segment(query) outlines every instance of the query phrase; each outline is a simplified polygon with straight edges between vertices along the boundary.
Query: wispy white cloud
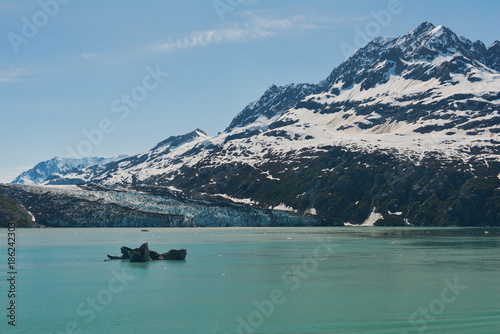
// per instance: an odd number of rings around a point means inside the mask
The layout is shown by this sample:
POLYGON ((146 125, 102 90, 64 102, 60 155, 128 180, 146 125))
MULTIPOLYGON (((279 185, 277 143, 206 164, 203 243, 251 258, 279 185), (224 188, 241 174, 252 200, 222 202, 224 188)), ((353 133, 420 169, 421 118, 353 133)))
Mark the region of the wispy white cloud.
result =
POLYGON ((9 68, 4 70, 0 70, 0 83, 15 83, 22 82, 24 78, 30 75, 31 74, 26 68, 18 67, 11 67, 9 68))
POLYGON ((191 33, 184 37, 176 39, 171 41, 156 43, 144 49, 142 53, 159 53, 170 52, 182 49, 201 47, 215 44, 241 42, 273 38, 285 33, 293 31, 297 32, 302 31, 307 31, 315 29, 320 29, 325 22, 325 19, 319 19, 316 17, 308 17, 304 15, 297 15, 285 18, 278 18, 268 17, 250 12, 243 13, 247 18, 243 23, 232 23, 230 26, 221 28, 201 31, 191 33))
POLYGON ((84 53, 79 56, 86 59, 93 58, 107 58, 109 62, 121 62, 125 59, 130 58, 137 58, 154 54, 158 54, 172 52, 185 49, 195 48, 227 43, 235 43, 274 38, 292 32, 296 33, 307 32, 332 26, 332 23, 339 23, 338 19, 334 17, 329 17, 317 15, 306 15, 302 14, 285 17, 273 17, 260 12, 259 13, 246 11, 239 14, 244 18, 240 21, 225 24, 223 26, 212 29, 193 32, 188 33, 183 36, 140 46, 134 48, 134 51, 122 53, 120 56, 115 56, 93 53, 84 53))

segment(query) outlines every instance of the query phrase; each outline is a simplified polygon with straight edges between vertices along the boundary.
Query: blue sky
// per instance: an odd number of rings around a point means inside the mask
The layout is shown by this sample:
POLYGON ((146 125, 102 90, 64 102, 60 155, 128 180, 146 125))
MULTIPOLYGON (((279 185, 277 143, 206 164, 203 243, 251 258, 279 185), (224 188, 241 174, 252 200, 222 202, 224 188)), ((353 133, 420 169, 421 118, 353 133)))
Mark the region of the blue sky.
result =
POLYGON ((332 70, 346 58, 346 50, 359 47, 366 37, 395 36, 407 33, 424 21, 446 26, 472 40, 481 39, 487 46, 500 37, 500 1, 381 0, 360 1, 312 0, 167 0, 134 1, 130 0, 16 0, 0 2, 0 75, 1 121, 0 182, 9 182, 21 172, 44 160, 57 156, 66 157, 71 152, 93 156, 111 156, 117 154, 136 154, 147 150, 170 135, 182 134, 200 127, 212 136, 225 128, 234 116, 249 103, 257 99, 272 84, 281 85, 302 82, 316 83, 326 78, 332 70), (360 37, 359 31, 365 31, 366 36, 360 37))

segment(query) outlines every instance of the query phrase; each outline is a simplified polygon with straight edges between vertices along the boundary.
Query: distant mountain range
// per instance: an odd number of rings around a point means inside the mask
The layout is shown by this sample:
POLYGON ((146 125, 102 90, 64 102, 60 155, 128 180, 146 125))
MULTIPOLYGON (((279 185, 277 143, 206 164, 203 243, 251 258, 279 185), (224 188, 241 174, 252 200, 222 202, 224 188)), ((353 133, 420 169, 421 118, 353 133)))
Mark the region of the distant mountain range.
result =
POLYGON ((107 188, 126 187, 130 189, 170 189, 180 196, 216 202, 244 203, 260 209, 285 210, 317 219, 323 224, 332 225, 347 223, 357 225, 500 226, 500 41, 487 47, 480 41, 473 42, 457 35, 448 28, 425 22, 404 36, 392 38, 377 38, 353 54, 341 64, 323 81, 317 84, 291 84, 283 87, 271 86, 259 100, 250 104, 236 116, 226 129, 212 138, 199 129, 182 136, 171 137, 144 153, 109 162, 56 170, 47 165, 47 171, 40 166, 26 175, 15 180, 40 184, 75 184, 80 183, 107 188))
MULTIPOLYGON (((11 182, 11 183, 32 185, 43 184, 54 182, 64 176, 78 171, 90 166, 102 166, 114 161, 122 159, 126 157, 125 155, 119 155, 109 158, 92 157, 77 159, 56 157, 52 159, 45 161, 39 163, 31 169, 22 173, 11 182)), ((71 183, 67 179, 65 183, 71 183)), ((78 181, 75 183, 82 183, 78 181)))

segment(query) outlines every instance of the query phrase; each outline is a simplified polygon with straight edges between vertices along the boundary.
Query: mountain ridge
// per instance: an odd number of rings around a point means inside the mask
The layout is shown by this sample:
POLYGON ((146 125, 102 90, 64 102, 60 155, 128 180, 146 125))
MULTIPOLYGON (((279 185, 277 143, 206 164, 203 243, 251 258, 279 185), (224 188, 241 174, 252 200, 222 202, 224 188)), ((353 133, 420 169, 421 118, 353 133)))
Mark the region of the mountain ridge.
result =
POLYGON ((33 168, 22 173, 14 179, 11 183, 32 185, 35 184, 41 184, 45 182, 59 178, 63 175, 94 165, 103 165, 127 157, 124 155, 117 155, 110 158, 95 157, 73 158, 67 158, 55 157, 49 160, 41 162, 34 166, 33 168))

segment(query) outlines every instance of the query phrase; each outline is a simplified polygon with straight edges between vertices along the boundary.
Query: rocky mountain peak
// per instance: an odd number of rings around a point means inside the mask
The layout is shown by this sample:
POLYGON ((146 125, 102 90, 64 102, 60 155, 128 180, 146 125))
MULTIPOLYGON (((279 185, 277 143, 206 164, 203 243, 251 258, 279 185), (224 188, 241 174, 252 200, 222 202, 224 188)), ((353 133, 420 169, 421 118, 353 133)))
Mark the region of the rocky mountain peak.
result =
POLYGON ((236 128, 246 126, 255 122, 260 118, 264 121, 269 120, 276 116, 280 115, 287 110, 293 107, 306 96, 314 93, 318 91, 319 87, 318 85, 300 83, 302 84, 291 84, 284 86, 271 85, 264 93, 260 99, 248 105, 234 118, 229 126, 223 132, 229 132, 236 128))
POLYGON ((183 135, 171 136, 165 140, 157 144, 153 149, 153 151, 166 147, 168 147, 171 149, 177 147, 181 145, 189 142, 197 138, 202 138, 204 137, 209 138, 209 137, 205 132, 198 128, 197 129, 188 133, 183 135))
POLYGON ((486 64, 491 68, 497 71, 498 72, 500 72, 500 41, 496 40, 486 51, 486 64))

